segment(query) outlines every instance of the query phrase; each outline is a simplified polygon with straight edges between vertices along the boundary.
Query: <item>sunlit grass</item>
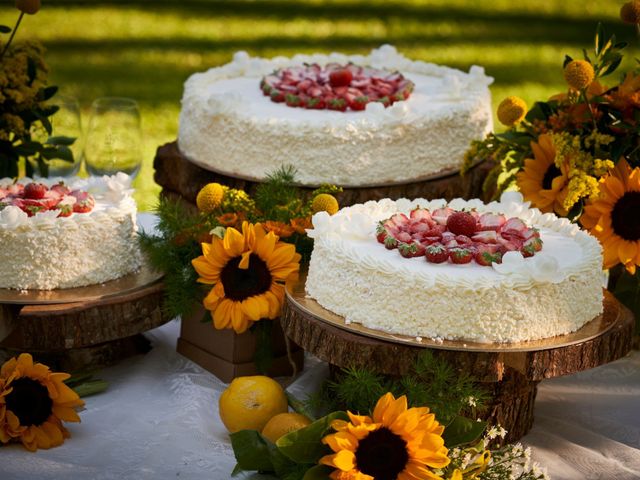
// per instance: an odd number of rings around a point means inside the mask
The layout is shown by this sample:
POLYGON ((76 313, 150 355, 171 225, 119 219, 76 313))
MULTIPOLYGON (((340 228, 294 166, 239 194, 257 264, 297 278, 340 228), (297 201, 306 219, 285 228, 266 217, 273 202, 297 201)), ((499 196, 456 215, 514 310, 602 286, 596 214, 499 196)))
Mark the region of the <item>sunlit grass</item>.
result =
MULTIPOLYGON (((47 60, 51 68, 51 79, 64 93, 76 96, 82 104, 86 126, 91 101, 98 96, 128 96, 138 100, 142 110, 144 137, 144 167, 136 181, 138 199, 142 209, 153 206, 160 188, 153 182, 152 163, 156 148, 176 137, 183 83, 189 75, 229 61, 236 50, 243 50, 261 56, 290 55, 297 52, 330 52, 363 53, 383 43, 390 43, 410 57, 448 65, 465 70, 475 64, 483 65, 495 81, 491 88, 495 105, 506 95, 521 95, 529 104, 564 89, 561 67, 564 54, 580 57, 582 48, 590 49, 597 21, 602 21, 608 29, 633 45, 623 66, 630 67, 637 49, 633 29, 618 22, 619 4, 597 0, 493 0, 487 3, 468 0, 415 0, 403 1, 367 0, 300 1, 286 0, 178 0, 100 1, 58 0, 46 3, 39 14, 25 18, 19 37, 37 37, 48 47, 47 60)), ((3 6, 0 10, 0 23, 13 24, 16 10, 3 6)))

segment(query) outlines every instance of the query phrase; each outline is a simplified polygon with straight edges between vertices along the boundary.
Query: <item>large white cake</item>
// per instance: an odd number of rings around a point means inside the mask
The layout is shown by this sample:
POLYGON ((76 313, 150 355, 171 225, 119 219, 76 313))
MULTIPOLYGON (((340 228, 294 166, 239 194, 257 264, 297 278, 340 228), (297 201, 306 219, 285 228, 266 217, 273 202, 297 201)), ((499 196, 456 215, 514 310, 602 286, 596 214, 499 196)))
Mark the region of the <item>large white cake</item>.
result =
POLYGON ((344 317, 346 322, 356 322, 373 329, 412 336, 439 339, 458 339, 480 342, 516 342, 550 337, 575 331, 600 314, 603 308, 601 247, 596 239, 567 220, 529 208, 518 193, 510 192, 499 201, 484 205, 481 201, 455 199, 447 205, 454 210, 473 210, 479 215, 488 212, 521 219, 542 240, 541 249, 527 259, 517 251, 505 253, 500 264, 480 265, 474 261, 461 265, 448 261, 438 264, 427 261, 425 256, 405 259, 397 248, 388 249, 376 239, 376 229, 380 222, 400 212, 408 216, 418 206, 433 212, 445 206, 445 200, 389 200, 373 201, 343 209, 333 216, 321 212, 313 217, 314 229, 309 232, 315 241, 306 284, 306 292, 326 309, 344 317))
POLYGON ((306 185, 333 183, 345 186, 380 185, 418 180, 441 172, 459 168, 471 140, 482 138, 492 130, 491 98, 488 86, 492 81, 481 67, 473 66, 468 73, 446 67, 409 59, 398 53, 393 47, 386 45, 366 55, 319 54, 267 59, 251 57, 244 52, 238 52, 231 63, 192 76, 186 81, 182 103, 178 140, 180 151, 195 163, 208 169, 238 177, 261 180, 281 165, 290 164, 296 167, 298 181, 306 185), (382 69, 391 73, 396 71, 415 84, 410 97, 387 107, 378 102, 369 103, 363 111, 340 111, 294 108, 283 103, 275 103, 261 91, 261 79, 279 69, 315 64, 323 67, 332 63, 382 69))
POLYGON ((85 179, 45 179, 34 182, 27 178, 14 183, 12 179, 0 179, 0 263, 2 270, 0 277, 0 288, 45 290, 76 287, 98 284, 121 277, 140 269, 142 256, 137 243, 136 204, 131 195, 130 178, 121 172, 117 176, 85 179), (44 184, 47 190, 33 196, 24 192, 30 183, 44 184))

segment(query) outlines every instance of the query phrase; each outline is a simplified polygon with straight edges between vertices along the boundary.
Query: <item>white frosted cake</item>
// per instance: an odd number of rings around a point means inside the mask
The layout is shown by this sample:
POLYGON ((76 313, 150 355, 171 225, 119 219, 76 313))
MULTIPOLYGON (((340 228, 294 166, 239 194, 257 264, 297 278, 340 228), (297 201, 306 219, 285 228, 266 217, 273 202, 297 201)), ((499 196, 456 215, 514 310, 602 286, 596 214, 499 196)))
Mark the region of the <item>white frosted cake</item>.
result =
POLYGON ((468 73, 446 67, 409 59, 398 53, 393 47, 386 45, 366 55, 320 54, 265 59, 238 52, 231 63, 192 76, 187 80, 182 101, 178 140, 179 150, 193 162, 207 169, 242 178, 262 180, 282 164, 292 164, 297 168, 296 180, 305 185, 333 183, 345 186, 381 185, 411 181, 459 168, 471 140, 483 138, 492 128, 491 98, 488 86, 493 80, 485 75, 482 67, 473 66, 468 73), (336 74, 336 70, 349 70, 347 77, 336 74))
POLYGON ((509 192, 498 202, 484 204, 480 201, 455 199, 448 204, 443 200, 389 200, 373 201, 343 209, 332 217, 323 212, 313 216, 313 230, 308 231, 315 241, 306 284, 306 292, 323 307, 343 317, 347 323, 354 322, 376 330, 418 337, 500 343, 525 341, 561 335, 577 330, 603 311, 601 247, 596 239, 567 220, 529 208, 519 193, 509 192))
POLYGON ((136 204, 131 195, 130 177, 121 173, 111 177, 83 179, 45 179, 34 181, 25 179, 15 182, 11 179, 0 179, 0 262, 2 269, 0 288, 45 290, 76 287, 98 284, 121 277, 139 269, 141 265, 141 254, 137 244, 136 204))

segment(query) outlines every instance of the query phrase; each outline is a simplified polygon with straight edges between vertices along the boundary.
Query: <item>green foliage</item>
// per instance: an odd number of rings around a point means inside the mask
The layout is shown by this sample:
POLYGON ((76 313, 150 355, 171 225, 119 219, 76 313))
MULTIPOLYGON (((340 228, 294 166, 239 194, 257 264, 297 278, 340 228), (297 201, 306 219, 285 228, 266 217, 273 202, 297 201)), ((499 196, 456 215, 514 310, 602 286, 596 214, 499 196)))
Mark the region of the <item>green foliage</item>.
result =
POLYGON ((191 260, 201 255, 201 248, 196 239, 198 234, 203 233, 204 228, 200 217, 188 211, 181 203, 167 199, 161 198, 156 208, 158 219, 157 229, 160 234, 156 235, 145 232, 139 234, 140 245, 154 267, 165 273, 165 298, 164 307, 167 313, 172 316, 189 315, 193 313, 194 306, 201 301, 205 292, 203 286, 197 283, 198 276, 191 264, 191 260))
POLYGON ((347 368, 342 370, 334 380, 327 380, 318 393, 310 395, 307 401, 309 410, 319 411, 348 410, 362 414, 368 414, 382 395, 390 390, 395 396, 406 394, 410 406, 429 406, 441 423, 446 425, 459 414, 468 412, 474 416, 482 409, 489 395, 466 374, 457 372, 444 360, 435 356, 430 350, 424 350, 418 358, 416 364, 410 373, 401 377, 393 377, 377 374, 365 368, 347 368))
POLYGON ((259 213, 256 218, 279 221, 288 223, 293 215, 306 216, 301 212, 303 201, 300 197, 300 190, 294 186, 296 168, 291 165, 285 165, 268 175, 266 181, 260 184, 256 190, 255 199, 259 213))
POLYGON ((478 441, 481 436, 486 429, 487 423, 483 421, 475 421, 465 417, 457 415, 447 425, 443 433, 443 438, 447 447, 452 448, 459 447, 472 444, 478 441))

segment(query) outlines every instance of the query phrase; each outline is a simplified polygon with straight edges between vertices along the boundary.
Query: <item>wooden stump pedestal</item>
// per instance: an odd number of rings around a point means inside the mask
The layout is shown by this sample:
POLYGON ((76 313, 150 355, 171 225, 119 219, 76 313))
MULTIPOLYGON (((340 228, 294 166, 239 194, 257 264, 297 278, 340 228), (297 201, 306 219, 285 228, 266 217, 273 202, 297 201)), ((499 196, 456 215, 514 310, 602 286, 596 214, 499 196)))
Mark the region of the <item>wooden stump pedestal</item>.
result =
POLYGON ((514 348, 507 345, 489 348, 485 351, 466 349, 461 341, 459 348, 433 345, 427 346, 387 341, 350 330, 348 325, 337 326, 336 322, 328 319, 338 317, 328 311, 326 317, 321 306, 304 296, 304 276, 300 281, 287 284, 287 299, 281 319, 283 330, 295 342, 314 355, 336 367, 364 367, 386 375, 398 376, 408 373, 424 348, 430 348, 435 356, 446 359, 457 371, 469 373, 481 383, 492 396, 484 418, 507 429, 507 441, 513 442, 525 435, 532 426, 537 385, 541 380, 574 373, 601 365, 625 356, 631 350, 634 315, 609 293, 605 291, 604 312, 599 324, 607 326, 601 332, 576 343, 556 341, 556 347, 540 348, 514 348))
POLYGON ((162 312, 163 284, 157 277, 154 281, 122 293, 114 293, 103 297, 57 303, 0 303, 0 357, 8 358, 23 352, 31 353, 37 361, 43 362, 56 370, 67 371, 100 368, 116 363, 122 359, 135 354, 148 352, 150 343, 140 334, 163 324, 171 319, 162 312))
MULTIPOLYGON (((468 199, 483 197, 482 186, 484 179, 493 165, 485 162, 474 167, 462 178, 457 171, 445 172, 428 179, 391 185, 356 187, 346 187, 342 193, 336 195, 341 206, 348 206, 358 203, 386 198, 397 199, 402 197, 411 199, 420 197, 429 199, 442 198, 449 200, 459 197, 468 199)), ((204 169, 192 162, 181 153, 176 141, 158 147, 154 163, 155 172, 154 180, 163 187, 163 194, 170 196, 177 194, 194 205, 197 194, 206 183, 217 182, 235 188, 244 190, 250 195, 254 194, 259 182, 238 178, 204 169)), ((317 186, 301 186, 302 191, 312 192, 317 186)))

